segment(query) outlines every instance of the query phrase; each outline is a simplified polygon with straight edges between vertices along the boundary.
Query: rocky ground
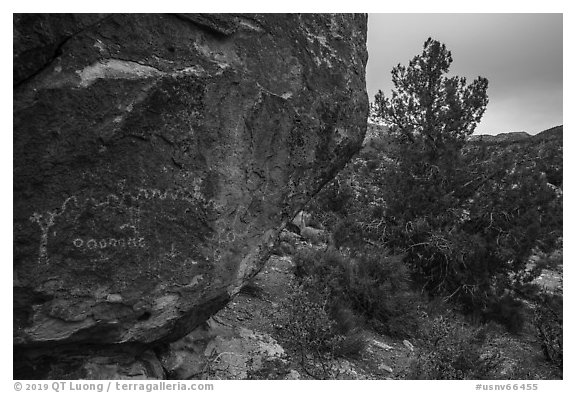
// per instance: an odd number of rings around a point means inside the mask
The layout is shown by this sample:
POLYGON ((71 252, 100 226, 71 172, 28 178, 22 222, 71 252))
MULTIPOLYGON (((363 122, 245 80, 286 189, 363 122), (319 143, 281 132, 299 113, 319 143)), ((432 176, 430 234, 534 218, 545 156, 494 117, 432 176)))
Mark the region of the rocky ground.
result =
MULTIPOLYGON (((294 266, 290 255, 281 256, 273 255, 265 267, 237 297, 211 319, 205 327, 196 331, 187 338, 174 344, 169 357, 164 359, 164 366, 172 378, 185 379, 314 379, 302 366, 295 351, 283 342, 280 327, 277 322, 285 311, 281 304, 286 300, 295 284, 294 266), (179 344, 182 350, 179 359, 174 350, 179 344), (182 345, 188 339, 190 346, 182 345)), ((330 365, 330 377, 337 379, 406 379, 411 361, 417 358, 419 352, 418 343, 386 337, 367 330, 368 346, 355 358, 341 358, 330 365)), ((527 329, 520 335, 512 335, 502 331, 494 344, 500 349, 502 364, 501 375, 503 379, 557 379, 562 377, 543 357, 533 331, 527 329)), ((302 241, 297 247, 312 247, 302 241)))

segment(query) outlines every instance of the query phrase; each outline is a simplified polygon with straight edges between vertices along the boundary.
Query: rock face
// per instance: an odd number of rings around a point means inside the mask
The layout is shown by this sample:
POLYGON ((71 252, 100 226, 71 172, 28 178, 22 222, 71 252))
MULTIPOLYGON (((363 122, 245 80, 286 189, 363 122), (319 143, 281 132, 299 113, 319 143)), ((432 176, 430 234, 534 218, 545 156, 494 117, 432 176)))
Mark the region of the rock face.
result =
POLYGON ((365 86, 366 44, 366 15, 195 15, 33 15, 14 15, 14 346, 20 351, 32 348, 105 344, 163 344, 183 337, 220 308, 262 267, 281 229, 342 166, 361 145, 366 128, 368 101, 365 86))

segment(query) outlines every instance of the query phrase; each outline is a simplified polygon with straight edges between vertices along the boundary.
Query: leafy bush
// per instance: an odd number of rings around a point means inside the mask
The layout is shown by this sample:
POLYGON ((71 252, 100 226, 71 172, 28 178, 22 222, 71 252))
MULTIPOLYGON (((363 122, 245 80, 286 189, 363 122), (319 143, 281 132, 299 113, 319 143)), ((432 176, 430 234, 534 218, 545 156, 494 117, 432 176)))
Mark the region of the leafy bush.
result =
POLYGON ((421 328, 421 336, 419 344, 420 352, 417 357, 410 365, 408 379, 447 380, 496 379, 496 373, 500 366, 500 354, 490 344, 491 339, 487 327, 473 328, 459 322, 451 315, 437 316, 429 321, 426 314, 421 317, 426 321, 421 328))
POLYGON ((332 300, 332 304, 343 304, 349 306, 351 310, 363 316, 371 326, 379 332, 398 337, 412 337, 417 331, 417 317, 416 313, 417 297, 409 288, 409 274, 407 269, 401 261, 401 256, 387 256, 383 250, 373 249, 366 249, 364 253, 348 257, 335 250, 321 251, 307 249, 297 253, 294 258, 296 268, 295 275, 301 279, 306 279, 310 290, 319 293, 327 292, 332 300))
POLYGON ((534 323, 538 332, 538 337, 543 353, 547 360, 561 369, 563 364, 563 299, 562 294, 558 292, 551 294, 545 292, 541 294, 535 310, 535 314, 534 323))
POLYGON ((350 186, 341 183, 337 181, 333 181, 326 185, 316 197, 316 204, 323 207, 323 210, 336 213, 344 213, 347 209, 353 200, 354 192, 350 186))
POLYGON ((306 373, 316 379, 332 379, 337 376, 338 371, 333 362, 337 357, 357 355, 366 345, 366 340, 361 330, 354 328, 350 329, 345 326, 339 326, 338 322, 329 315, 329 297, 327 292, 319 293, 305 289, 310 286, 305 283, 297 288, 292 294, 281 306, 287 311, 277 322, 281 339, 286 343, 286 347, 291 349, 296 353, 298 362, 306 373))
POLYGON ((498 323, 505 327, 510 333, 519 334, 522 330, 525 324, 525 307, 523 302, 515 298, 511 294, 507 294, 490 303, 487 310, 483 316, 483 321, 493 321, 498 323))
POLYGON ((355 357, 361 353, 366 347, 368 342, 367 337, 363 329, 364 321, 348 307, 342 304, 332 304, 329 313, 330 317, 334 320, 337 333, 343 336, 343 338, 336 349, 336 355, 346 357, 355 357))
POLYGON ((358 221, 351 217, 347 217, 337 221, 332 231, 334 242, 334 246, 338 249, 344 247, 353 248, 363 245, 363 231, 358 221))

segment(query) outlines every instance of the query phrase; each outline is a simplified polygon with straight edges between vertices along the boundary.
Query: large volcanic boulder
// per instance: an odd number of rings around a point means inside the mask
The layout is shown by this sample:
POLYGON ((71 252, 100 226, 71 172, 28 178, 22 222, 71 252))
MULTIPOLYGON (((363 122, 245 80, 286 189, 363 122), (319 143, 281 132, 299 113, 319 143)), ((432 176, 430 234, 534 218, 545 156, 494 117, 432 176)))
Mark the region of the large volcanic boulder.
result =
POLYGON ((360 146, 365 133, 368 103, 365 85, 366 15, 134 15, 14 15, 14 345, 19 351, 31 348, 131 343, 160 344, 181 338, 219 309, 262 267, 280 230, 345 163, 360 146))

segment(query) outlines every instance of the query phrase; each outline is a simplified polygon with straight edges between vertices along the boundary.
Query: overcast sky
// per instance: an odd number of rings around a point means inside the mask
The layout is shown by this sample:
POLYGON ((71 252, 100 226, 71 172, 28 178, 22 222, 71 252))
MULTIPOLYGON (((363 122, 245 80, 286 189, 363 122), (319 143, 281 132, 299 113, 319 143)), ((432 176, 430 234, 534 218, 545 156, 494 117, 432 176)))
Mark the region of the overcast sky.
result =
POLYGON ((367 70, 367 87, 371 102, 379 88, 389 97, 392 87, 390 70, 399 63, 407 65, 410 59, 422 52, 424 42, 429 36, 444 43, 452 53, 453 61, 450 74, 466 77, 469 83, 479 75, 489 79, 488 94, 490 103, 474 134, 496 134, 501 132, 524 131, 533 134, 563 123, 562 114, 562 14, 370 14, 368 22, 368 44, 369 58, 367 70))

